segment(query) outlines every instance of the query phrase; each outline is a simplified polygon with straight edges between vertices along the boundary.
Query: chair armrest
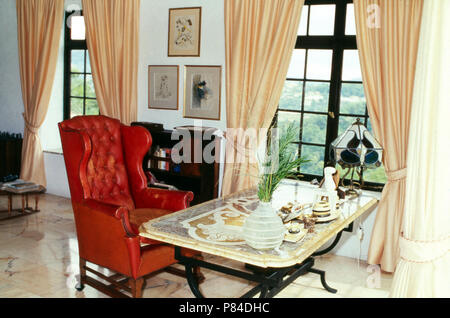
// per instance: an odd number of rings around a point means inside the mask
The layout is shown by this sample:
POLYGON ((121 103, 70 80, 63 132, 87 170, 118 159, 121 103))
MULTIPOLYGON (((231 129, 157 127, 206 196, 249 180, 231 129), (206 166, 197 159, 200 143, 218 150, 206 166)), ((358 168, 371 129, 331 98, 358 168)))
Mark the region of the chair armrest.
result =
POLYGON ((116 220, 120 220, 124 228, 126 234, 128 238, 136 237, 133 231, 129 222, 129 212, 127 208, 119 206, 112 205, 104 203, 91 199, 85 199, 80 204, 94 213, 102 213, 115 218, 116 220))
POLYGON ((135 198, 135 202, 136 208, 154 208, 167 210, 175 212, 181 210, 188 208, 194 196, 192 192, 188 191, 172 191, 163 189, 151 188, 146 188, 138 193, 135 198))
POLYGON ((141 256, 140 237, 134 234, 129 223, 128 208, 107 204, 91 199, 87 199, 73 205, 74 210, 79 248, 79 255, 87 261, 107 267, 115 271, 128 275, 132 275, 136 276, 141 262, 141 256))

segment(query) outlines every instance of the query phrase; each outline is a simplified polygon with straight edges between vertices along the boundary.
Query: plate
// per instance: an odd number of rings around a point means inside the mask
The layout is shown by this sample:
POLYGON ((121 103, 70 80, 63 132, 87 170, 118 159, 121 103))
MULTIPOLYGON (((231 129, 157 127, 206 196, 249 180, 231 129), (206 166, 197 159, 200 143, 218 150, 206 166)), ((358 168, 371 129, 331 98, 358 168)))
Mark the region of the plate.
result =
POLYGON ((284 241, 285 241, 293 243, 297 243, 298 242, 304 238, 308 232, 308 230, 303 228, 304 229, 301 229, 299 233, 294 234, 287 232, 285 235, 284 241))
MULTIPOLYGON (((338 210, 326 217, 322 217, 312 216, 316 219, 316 223, 324 223, 332 221, 338 218, 341 214, 341 210, 339 208, 338 210)), ((308 216, 311 216, 311 214, 308 214, 308 216)))

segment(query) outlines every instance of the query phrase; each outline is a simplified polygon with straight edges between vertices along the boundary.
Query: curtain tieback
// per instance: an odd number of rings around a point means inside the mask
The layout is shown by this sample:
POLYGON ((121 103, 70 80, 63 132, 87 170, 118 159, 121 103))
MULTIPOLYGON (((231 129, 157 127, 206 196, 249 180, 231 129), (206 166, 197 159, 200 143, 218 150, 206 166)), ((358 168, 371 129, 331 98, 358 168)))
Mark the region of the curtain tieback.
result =
POLYGON ((428 241, 421 241, 409 239, 404 237, 403 232, 399 240, 400 253, 400 257, 404 260, 408 262, 419 263, 429 263, 434 261, 444 256, 449 252, 450 248, 450 236, 441 239, 428 241))
POLYGON ((390 182, 397 181, 399 181, 405 179, 407 175, 407 168, 402 168, 402 169, 391 171, 386 171, 387 180, 390 182))
POLYGON ((40 127, 32 125, 26 118, 25 113, 22 113, 22 115, 24 119, 25 124, 25 128, 33 134, 37 135, 39 131, 40 127))

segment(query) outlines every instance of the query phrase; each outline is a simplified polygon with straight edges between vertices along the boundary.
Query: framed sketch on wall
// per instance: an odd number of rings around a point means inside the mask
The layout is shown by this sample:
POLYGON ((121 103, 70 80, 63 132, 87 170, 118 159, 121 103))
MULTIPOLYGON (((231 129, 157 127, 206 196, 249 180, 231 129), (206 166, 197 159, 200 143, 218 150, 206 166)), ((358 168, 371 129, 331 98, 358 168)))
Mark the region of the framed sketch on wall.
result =
POLYGON ((169 28, 168 51, 168 57, 180 57, 187 56, 200 57, 201 29, 201 7, 192 7, 190 8, 179 8, 169 9, 169 28))
POLYGON ((149 68, 148 75, 149 76, 148 83, 149 87, 148 89, 149 95, 148 108, 155 109, 178 110, 179 102, 179 65, 149 65, 148 70, 149 68))
POLYGON ((214 120, 220 120, 221 104, 221 88, 222 66, 194 66, 185 66, 184 97, 184 118, 194 118, 214 120))

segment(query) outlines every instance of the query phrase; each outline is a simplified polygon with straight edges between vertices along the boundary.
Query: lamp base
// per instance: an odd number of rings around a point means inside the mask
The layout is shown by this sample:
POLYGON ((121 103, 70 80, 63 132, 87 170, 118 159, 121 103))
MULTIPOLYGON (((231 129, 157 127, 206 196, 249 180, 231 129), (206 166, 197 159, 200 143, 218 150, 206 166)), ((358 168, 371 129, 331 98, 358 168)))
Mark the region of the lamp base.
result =
POLYGON ((353 197, 355 198, 359 197, 362 193, 362 190, 353 188, 354 189, 349 188, 351 189, 346 189, 345 192, 346 198, 352 199, 353 197))
POLYGON ((346 173, 344 175, 341 179, 341 186, 345 192, 346 198, 347 196, 352 197, 359 197, 362 193, 361 187, 362 188, 364 184, 364 182, 362 174, 363 170, 363 166, 350 166, 342 165, 341 164, 342 168, 347 169, 346 173), (359 182, 354 180, 355 171, 359 178, 359 182), (346 185, 344 185, 344 181, 349 181, 350 184, 346 185), (345 178, 351 173, 350 179, 348 180, 345 178))

